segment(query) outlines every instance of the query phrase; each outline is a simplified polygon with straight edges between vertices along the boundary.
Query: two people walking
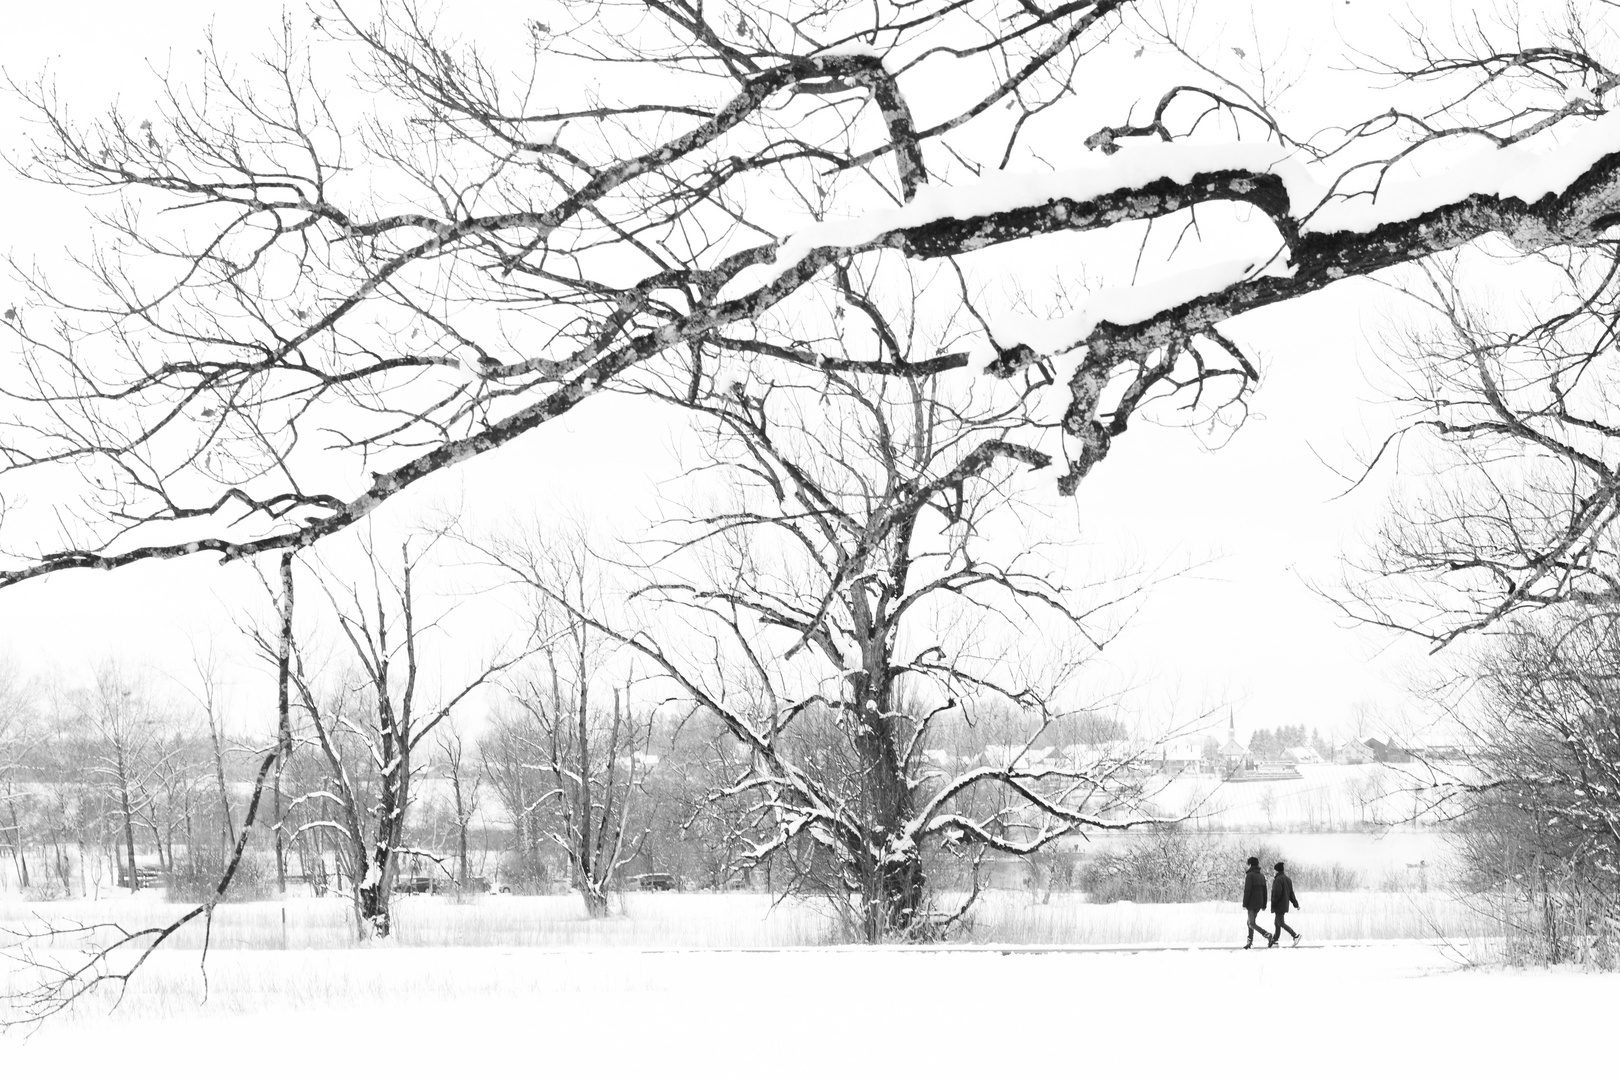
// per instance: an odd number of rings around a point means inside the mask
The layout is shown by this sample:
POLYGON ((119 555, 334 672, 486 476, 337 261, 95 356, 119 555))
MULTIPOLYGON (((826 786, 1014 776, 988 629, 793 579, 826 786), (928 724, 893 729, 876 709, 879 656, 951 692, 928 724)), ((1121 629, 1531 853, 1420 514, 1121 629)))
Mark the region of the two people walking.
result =
POLYGON ((1243 898, 1243 906, 1247 913, 1248 937, 1244 949, 1251 948, 1256 932, 1267 940, 1269 948, 1277 945, 1286 930, 1296 946, 1302 937, 1285 923, 1285 917, 1290 907, 1299 908, 1290 877, 1286 875, 1284 862, 1275 863, 1275 875, 1270 885, 1270 908, 1276 918, 1273 932, 1269 933, 1257 925, 1257 918, 1260 912, 1266 909, 1268 888, 1257 857, 1250 856, 1247 861, 1243 898))

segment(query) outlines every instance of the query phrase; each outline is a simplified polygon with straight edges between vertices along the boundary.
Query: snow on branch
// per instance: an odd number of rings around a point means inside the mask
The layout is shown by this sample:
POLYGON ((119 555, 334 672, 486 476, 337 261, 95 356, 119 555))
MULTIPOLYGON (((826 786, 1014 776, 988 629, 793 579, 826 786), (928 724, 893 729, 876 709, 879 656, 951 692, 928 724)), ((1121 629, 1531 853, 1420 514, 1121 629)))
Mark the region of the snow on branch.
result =
MULTIPOLYGON (((699 20, 667 24, 673 54, 631 40, 596 39, 606 61, 660 62, 721 76, 725 86, 622 107, 547 100, 545 86, 502 87, 472 49, 447 49, 427 27, 385 8, 376 27, 348 23, 338 36, 420 122, 368 149, 364 175, 386 180, 468 171, 466 190, 405 193, 386 205, 345 185, 331 146, 327 102, 297 46, 264 58, 272 77, 247 115, 202 115, 181 83, 160 87, 158 117, 134 130, 116 115, 79 127, 47 83, 20 87, 42 123, 32 171, 59 188, 123 193, 141 218, 107 217, 108 259, 92 260, 87 298, 70 298, 38 276, 0 324, 24 358, 1 389, 16 412, 0 438, 0 474, 96 477, 32 512, 8 500, 1 586, 65 568, 110 568, 207 552, 227 560, 305 546, 349 527, 421 480, 501 449, 594 396, 651 376, 699 396, 731 386, 754 353, 814 368, 910 377, 970 367, 1005 380, 1056 357, 1067 467, 1058 490, 1071 491, 1154 397, 1234 379, 1241 399, 1258 374, 1219 325, 1235 316, 1499 233, 1525 249, 1591 240, 1620 218, 1620 118, 1600 113, 1608 81, 1508 137, 1518 104, 1504 99, 1501 119, 1421 134, 1390 157, 1378 138, 1410 113, 1348 127, 1343 147, 1314 159, 1272 123, 1262 141, 1207 138, 1213 127, 1155 128, 1157 142, 1116 127, 1087 166, 1043 173, 1006 171, 1007 154, 972 159, 969 125, 1011 149, 1046 105, 1079 94, 1068 67, 1104 44, 1130 4, 1101 1, 952 16, 909 13, 869 32, 844 25, 807 53, 802 40, 732 42, 699 20), (867 252, 896 251, 917 262, 946 260, 1030 238, 1155 222, 1213 205, 1254 208, 1271 227, 1261 245, 1153 286, 1097 293, 1046 327, 987 312, 982 336, 896 366, 891 349, 841 358, 817 312, 860 308, 847 283, 867 252), (913 117, 925 66, 1010 48, 1005 68, 963 89, 967 108, 921 127, 913 117), (284 262, 301 270, 286 297, 260 280, 284 262), (993 130, 1001 102, 1018 109, 1011 134, 993 130), (235 159, 222 146, 260 147, 235 159), (158 280, 150 297, 130 282, 158 280)), ((204 88, 234 85, 216 56, 197 77, 204 88)))
POLYGON ((1531 205, 1569 189, 1620 150, 1620 113, 1612 113, 1569 134, 1551 150, 1533 150, 1520 143, 1490 147, 1462 157, 1431 176, 1397 180, 1364 191, 1346 187, 1348 174, 1332 175, 1309 163, 1302 152, 1270 143, 1154 143, 1127 147, 1086 167, 1046 173, 999 173, 977 183, 925 188, 907 205, 847 219, 822 222, 794 233, 778 247, 770 270, 778 273, 818 249, 861 250, 882 245, 887 237, 907 237, 918 247, 927 246, 918 236, 933 231, 957 235, 965 224, 985 223, 984 244, 959 239, 953 246, 956 254, 992 243, 994 221, 1046 209, 1060 226, 1067 219, 1075 229, 1096 227, 1094 208, 1107 208, 1112 219, 1160 217, 1170 204, 1222 198, 1250 202, 1271 214, 1285 235, 1371 231, 1479 197, 1531 205))

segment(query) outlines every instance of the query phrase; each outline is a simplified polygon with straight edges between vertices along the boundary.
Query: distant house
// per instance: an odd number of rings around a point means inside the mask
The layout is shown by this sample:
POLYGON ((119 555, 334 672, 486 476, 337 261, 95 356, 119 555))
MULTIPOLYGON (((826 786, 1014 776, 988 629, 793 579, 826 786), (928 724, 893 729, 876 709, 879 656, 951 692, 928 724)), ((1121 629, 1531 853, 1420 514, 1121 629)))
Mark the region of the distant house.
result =
POLYGON ((1058 749, 1050 745, 1042 747, 1029 746, 1019 743, 1000 744, 994 743, 986 745, 984 749, 977 757, 982 764, 1003 768, 1018 765, 1029 767, 1044 765, 1056 765, 1058 760, 1058 749))
POLYGON ((1373 751, 1364 743, 1354 740, 1346 740, 1335 745, 1333 752, 1333 759, 1336 764, 1363 764, 1374 761, 1373 751))
POLYGON ((1283 757, 1297 765, 1302 764, 1322 764, 1323 760, 1318 752, 1313 748, 1301 746, 1287 748, 1283 753, 1283 757))
POLYGON ((1365 744, 1373 755, 1373 760, 1380 763, 1397 764, 1409 763, 1413 760, 1412 755, 1391 742, 1387 742, 1376 738, 1367 738, 1365 744))
POLYGON ((1455 744, 1439 743, 1432 743, 1425 746, 1410 749, 1412 755, 1426 762, 1445 762, 1466 760, 1467 755, 1463 748, 1455 744))
POLYGON ((1058 758, 1065 762, 1082 764, 1089 763, 1126 761, 1138 755, 1140 747, 1128 740, 1098 740, 1089 742, 1072 742, 1055 746, 1058 758))
POLYGON ((1167 775, 1200 774, 1210 769, 1214 755, 1210 752, 1220 744, 1208 736, 1194 736, 1169 741, 1160 748, 1159 769, 1167 775))

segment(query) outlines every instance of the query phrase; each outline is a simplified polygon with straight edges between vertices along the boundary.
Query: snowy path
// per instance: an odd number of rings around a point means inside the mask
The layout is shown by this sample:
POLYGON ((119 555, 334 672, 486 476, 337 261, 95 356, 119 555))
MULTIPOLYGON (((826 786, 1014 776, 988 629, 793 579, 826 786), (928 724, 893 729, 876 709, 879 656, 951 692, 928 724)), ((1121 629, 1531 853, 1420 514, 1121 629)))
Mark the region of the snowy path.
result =
MULTIPOLYGON (((996 944, 943 944, 906 946, 902 951, 910 953, 935 954, 968 954, 991 953, 1004 955, 1089 954, 1131 954, 1172 952, 1193 953, 1229 951, 1245 951, 1243 944, 1195 944, 1046 945, 996 944)), ((847 946, 753 947, 719 949, 679 948, 649 948, 636 950, 644 955, 717 953, 730 954, 780 954, 798 952, 831 952, 864 953, 870 951, 866 945, 847 946)), ((1292 949, 1323 949, 1390 948, 1392 943, 1383 941, 1333 942, 1279 946, 1292 949)), ((1398 945, 1445 949, 1449 943, 1438 939, 1433 941, 1403 941, 1398 945)), ((1266 943, 1257 939, 1255 949, 1263 949, 1266 943)), ((560 950, 535 950, 561 953, 569 950, 560 950)))
POLYGON ((1609 1039, 1620 997, 1620 976, 1457 970, 1439 950, 1419 944, 1240 952, 1225 947, 1101 950, 982 948, 951 949, 625 950, 374 949, 345 952, 221 952, 210 962, 211 1001, 201 1006, 193 961, 174 958, 111 1019, 86 1017, 46 1028, 29 1041, 0 1038, 0 1076, 192 1076, 228 1061, 230 1077, 349 1075, 374 1068, 379 1035, 389 1076, 529 1076, 582 1067, 602 1076, 863 1076, 893 1064, 945 1077, 1056 1069, 1054 1075, 1255 1076, 1282 1056, 1300 1076, 1365 1078, 1371 1068, 1442 1077, 1528 1075, 1599 1062, 1577 1043, 1609 1039))

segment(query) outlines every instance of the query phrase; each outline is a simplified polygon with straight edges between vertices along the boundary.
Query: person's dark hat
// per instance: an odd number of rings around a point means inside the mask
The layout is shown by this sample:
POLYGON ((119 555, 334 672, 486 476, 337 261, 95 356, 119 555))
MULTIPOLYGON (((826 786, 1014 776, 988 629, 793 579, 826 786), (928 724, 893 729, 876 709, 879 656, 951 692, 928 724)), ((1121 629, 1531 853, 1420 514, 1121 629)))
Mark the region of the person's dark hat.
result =
POLYGON ((1259 862, 1258 857, 1248 857, 1247 864, 1251 867, 1259 867, 1259 862))
POLYGON ((1275 864, 1274 869, 1275 871, 1282 872, 1284 871, 1284 862, 1280 861, 1275 864))

